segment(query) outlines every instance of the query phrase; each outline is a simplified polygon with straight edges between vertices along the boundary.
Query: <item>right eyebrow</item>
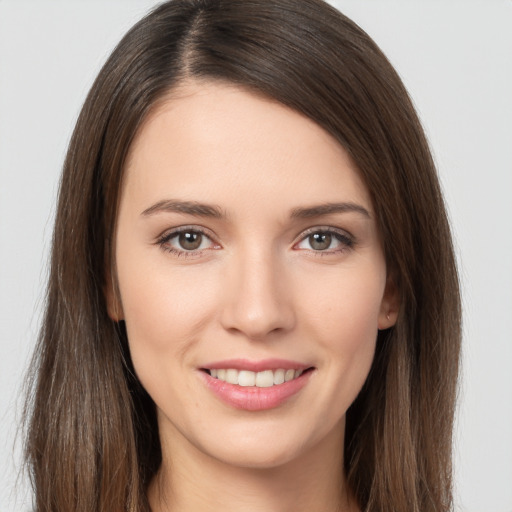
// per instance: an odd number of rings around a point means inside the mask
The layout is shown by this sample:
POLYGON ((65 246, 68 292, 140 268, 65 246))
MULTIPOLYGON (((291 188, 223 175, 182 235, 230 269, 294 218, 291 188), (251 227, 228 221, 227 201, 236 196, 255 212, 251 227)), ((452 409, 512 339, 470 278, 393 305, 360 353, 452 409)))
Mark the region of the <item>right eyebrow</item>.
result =
POLYGON ((225 218, 225 215, 220 207, 216 205, 201 203, 194 201, 183 201, 171 199, 168 199, 159 201, 143 211, 140 215, 148 216, 163 212, 167 212, 182 213, 196 216, 216 218, 217 219, 225 218))

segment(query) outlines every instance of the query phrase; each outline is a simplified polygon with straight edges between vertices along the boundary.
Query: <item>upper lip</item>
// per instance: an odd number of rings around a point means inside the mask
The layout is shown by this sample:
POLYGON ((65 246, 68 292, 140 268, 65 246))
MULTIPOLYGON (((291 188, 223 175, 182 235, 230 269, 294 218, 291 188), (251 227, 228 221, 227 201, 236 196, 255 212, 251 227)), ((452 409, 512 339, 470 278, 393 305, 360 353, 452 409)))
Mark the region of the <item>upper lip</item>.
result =
POLYGON ((204 369, 228 369, 245 370, 255 372, 259 372, 267 370, 287 369, 304 370, 311 367, 310 365, 290 360, 271 358, 273 359, 255 360, 236 358, 208 363, 201 367, 204 369))

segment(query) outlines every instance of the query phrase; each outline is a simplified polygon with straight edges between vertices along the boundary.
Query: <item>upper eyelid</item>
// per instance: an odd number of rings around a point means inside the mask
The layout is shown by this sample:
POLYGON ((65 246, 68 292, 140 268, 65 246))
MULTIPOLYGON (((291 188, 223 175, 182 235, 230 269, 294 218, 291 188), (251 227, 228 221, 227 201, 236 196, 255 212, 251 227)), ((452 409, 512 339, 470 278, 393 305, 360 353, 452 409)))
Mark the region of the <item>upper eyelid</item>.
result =
POLYGON ((351 239, 351 240, 355 240, 355 236, 345 229, 335 227, 331 226, 326 226, 318 225, 320 226, 315 226, 302 231, 295 239, 294 244, 300 241, 306 237, 314 233, 320 232, 327 233, 335 233, 343 235, 351 239))
POLYGON ((216 238, 213 232, 207 228, 203 226, 197 225, 185 225, 176 227, 172 228, 169 228, 163 231, 156 237, 157 241, 167 238, 171 238, 174 236, 187 231, 191 231, 200 233, 213 241, 216 241, 216 238))

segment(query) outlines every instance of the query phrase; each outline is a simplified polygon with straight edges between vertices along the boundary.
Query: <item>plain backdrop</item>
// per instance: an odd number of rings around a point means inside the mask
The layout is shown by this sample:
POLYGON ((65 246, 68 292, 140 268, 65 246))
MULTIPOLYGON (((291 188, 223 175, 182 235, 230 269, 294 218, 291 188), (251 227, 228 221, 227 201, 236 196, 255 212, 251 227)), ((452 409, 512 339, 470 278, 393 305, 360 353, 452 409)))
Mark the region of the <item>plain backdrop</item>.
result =
MULTIPOLYGON (((395 65, 411 94, 428 133, 438 166, 452 221, 460 265, 464 306, 464 357, 456 431, 456 509, 469 512, 512 512, 512 338, 510 327, 512 311, 512 0, 340 0, 332 2, 369 32, 395 65)), ((15 445, 21 407, 21 385, 40 319, 57 184, 65 150, 80 107, 97 71, 124 32, 156 2, 152 0, 0 0, 0 512, 29 511, 30 497, 23 479, 17 480, 21 457, 19 442, 15 445)))

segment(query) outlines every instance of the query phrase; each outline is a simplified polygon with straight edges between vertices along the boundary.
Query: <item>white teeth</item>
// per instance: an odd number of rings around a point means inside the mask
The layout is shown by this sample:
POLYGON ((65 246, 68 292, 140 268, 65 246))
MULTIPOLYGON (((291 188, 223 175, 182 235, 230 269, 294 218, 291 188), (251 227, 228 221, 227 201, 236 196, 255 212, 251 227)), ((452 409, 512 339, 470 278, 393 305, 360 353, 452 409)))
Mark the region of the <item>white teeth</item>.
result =
POLYGON ((250 386, 254 386, 255 384, 256 376, 255 372, 243 370, 239 372, 238 379, 238 384, 245 387, 250 386))
POLYGON ((293 379, 294 379, 295 375, 295 370, 291 369, 287 369, 285 373, 285 382, 287 382, 293 379))
POLYGON ((285 370, 283 369, 279 369, 274 371, 274 378, 273 380, 275 385, 277 385, 282 384, 285 380, 285 370))
POLYGON ((233 384, 238 384, 239 377, 238 373, 239 373, 237 370, 233 369, 230 369, 226 370, 226 382, 233 384))
POLYGON ((239 371, 235 369, 212 369, 209 374, 213 377, 231 384, 237 384, 244 387, 254 386, 259 387, 269 387, 287 382, 301 376, 304 370, 285 369, 267 370, 259 372, 255 372, 244 370, 239 371))
POLYGON ((269 387, 273 386, 273 374, 272 370, 267 370, 265 371, 259 372, 256 374, 255 385, 258 387, 269 387))

